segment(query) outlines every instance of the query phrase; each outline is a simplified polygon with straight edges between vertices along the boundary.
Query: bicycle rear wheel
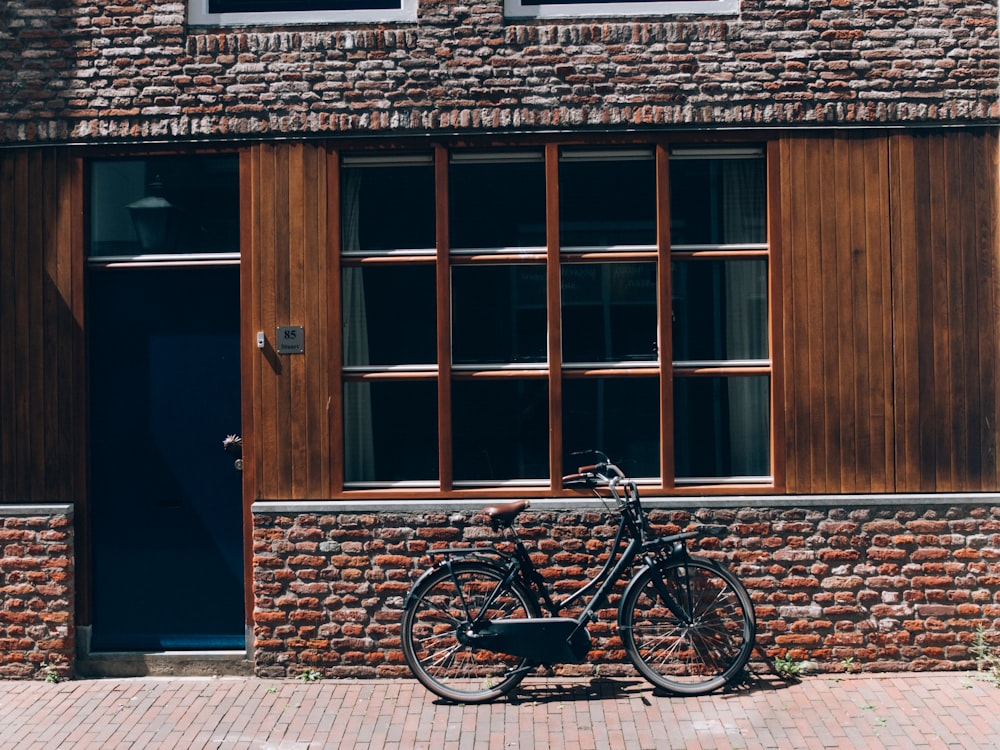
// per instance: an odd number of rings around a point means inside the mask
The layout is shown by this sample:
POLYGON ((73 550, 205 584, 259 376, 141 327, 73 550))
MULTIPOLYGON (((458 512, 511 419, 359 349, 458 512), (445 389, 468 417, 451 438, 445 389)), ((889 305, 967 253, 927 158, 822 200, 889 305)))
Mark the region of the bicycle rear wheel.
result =
POLYGON ((512 691, 526 675, 527 659, 495 652, 470 643, 467 634, 474 632, 476 624, 495 619, 514 619, 540 616, 535 598, 517 582, 503 585, 504 571, 483 561, 459 561, 436 571, 418 583, 403 614, 401 635, 404 658, 416 678, 429 690, 444 699, 459 703, 485 703, 512 691))
POLYGON ((624 646, 631 660, 642 676, 658 687, 675 694, 691 696, 706 694, 724 686, 742 671, 750 657, 755 642, 755 620, 752 602, 744 586, 731 572, 706 559, 690 558, 643 569, 630 583, 623 596, 619 611, 619 627, 624 646))

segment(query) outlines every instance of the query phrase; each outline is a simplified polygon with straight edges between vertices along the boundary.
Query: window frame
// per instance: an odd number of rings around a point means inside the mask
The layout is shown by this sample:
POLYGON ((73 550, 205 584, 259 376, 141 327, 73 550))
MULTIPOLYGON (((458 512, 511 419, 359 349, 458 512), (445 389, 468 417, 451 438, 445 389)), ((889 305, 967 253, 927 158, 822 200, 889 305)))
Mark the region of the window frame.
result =
POLYGON ((572 2, 562 3, 541 1, 537 4, 529 4, 519 0, 504 0, 504 14, 505 18, 543 19, 556 19, 598 17, 632 17, 655 16, 704 15, 736 15, 739 9, 739 0, 665 0, 649 2, 638 2, 634 0, 586 2, 572 2))
MULTIPOLYGON (((775 292, 776 276, 780 271, 773 245, 776 151, 759 137, 752 142, 763 155, 765 171, 765 228, 768 241, 753 246, 672 248, 670 240, 670 142, 638 138, 629 143, 591 144, 594 151, 611 146, 652 149, 655 166, 657 220, 655 245, 609 249, 560 247, 559 228, 559 163, 563 150, 588 148, 585 143, 491 142, 492 148, 521 152, 537 148, 545 153, 546 246, 542 248, 451 249, 449 241, 449 167, 452 155, 477 148, 475 142, 458 145, 439 143, 434 146, 436 246, 433 252, 370 255, 341 252, 340 221, 340 168, 344 159, 392 158, 390 151, 364 151, 364 145, 330 149, 330 168, 333 268, 331 282, 338 287, 342 267, 372 263, 435 264, 436 273, 438 356, 437 365, 376 371, 343 367, 340 337, 340 289, 334 290, 334 364, 331 375, 332 392, 343 397, 343 383, 375 379, 435 378, 438 391, 438 481, 429 482, 345 482, 342 465, 343 429, 335 413, 331 425, 339 436, 334 442, 333 473, 335 494, 346 497, 414 496, 435 497, 575 496, 579 493, 563 490, 562 384, 565 378, 599 378, 658 377, 660 386, 660 475, 640 479, 646 493, 653 495, 720 494, 739 490, 749 493, 773 492, 782 485, 782 463, 773 448, 782 428, 775 415, 780 414, 780 365, 774 360, 778 344, 774 327, 780 299, 775 292), (709 256, 766 258, 768 360, 720 363, 658 361, 590 363, 563 363, 561 347, 561 276, 564 263, 656 262, 659 352, 672 352, 671 318, 663 312, 664 298, 669 304, 672 263, 682 256, 704 258, 709 256), (546 481, 508 480, 485 482, 454 482, 452 465, 451 382, 470 379, 547 378, 549 398, 549 477, 546 481), (768 374, 769 475, 757 477, 713 477, 697 482, 677 481, 674 464, 674 377, 718 376, 733 374, 768 374), (453 364, 450 348, 451 314, 451 272, 455 265, 504 264, 544 264, 547 270, 548 363, 485 365, 453 364)), ((710 155, 727 144, 704 144, 710 155)), ((414 152, 400 151, 402 159, 414 152)))
POLYGON ((399 0, 399 8, 361 8, 349 10, 306 10, 290 11, 277 9, 270 11, 246 11, 213 13, 209 9, 209 0, 191 0, 188 4, 188 23, 193 26, 216 26, 221 27, 259 25, 263 26, 340 24, 345 23, 392 23, 413 22, 417 20, 418 0, 399 0))
MULTIPOLYGON (((708 484, 727 485, 765 484, 769 486, 774 483, 773 428, 775 420, 773 371, 774 351, 774 337, 771 331, 771 306, 772 274, 770 245, 766 237, 764 242, 670 244, 669 261, 672 267, 676 263, 692 263, 761 260, 766 263, 767 293, 766 318, 765 322, 768 342, 767 357, 759 359, 675 360, 671 361, 672 379, 685 378, 730 378, 766 376, 769 380, 768 421, 770 474, 757 476, 701 477, 678 477, 675 469, 673 477, 675 486, 701 487, 708 484)), ((765 213, 770 191, 767 183, 768 157, 766 148, 737 146, 726 148, 710 148, 681 146, 671 150, 669 158, 673 161, 690 160, 764 158, 765 213)), ((675 285, 671 284, 670 294, 673 299, 675 285)), ((677 430, 676 417, 670 429, 677 430)))

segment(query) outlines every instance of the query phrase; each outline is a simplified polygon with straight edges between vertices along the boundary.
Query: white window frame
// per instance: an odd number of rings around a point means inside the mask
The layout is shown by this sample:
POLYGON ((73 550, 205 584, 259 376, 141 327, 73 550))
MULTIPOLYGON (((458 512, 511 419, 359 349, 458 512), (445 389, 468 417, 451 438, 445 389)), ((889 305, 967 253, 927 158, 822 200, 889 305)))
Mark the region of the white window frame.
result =
POLYGON ((231 26, 254 25, 268 26, 314 24, 404 22, 416 21, 418 0, 400 0, 400 7, 393 9, 371 9, 308 11, 293 11, 214 13, 209 12, 209 0, 190 0, 188 7, 188 23, 194 26, 231 26))
POLYGON ((739 0, 663 0, 659 2, 591 2, 579 2, 567 4, 555 3, 547 3, 543 0, 540 5, 526 5, 520 0, 504 0, 504 15, 509 18, 533 18, 540 19, 586 17, 680 15, 735 15, 739 8, 739 0))

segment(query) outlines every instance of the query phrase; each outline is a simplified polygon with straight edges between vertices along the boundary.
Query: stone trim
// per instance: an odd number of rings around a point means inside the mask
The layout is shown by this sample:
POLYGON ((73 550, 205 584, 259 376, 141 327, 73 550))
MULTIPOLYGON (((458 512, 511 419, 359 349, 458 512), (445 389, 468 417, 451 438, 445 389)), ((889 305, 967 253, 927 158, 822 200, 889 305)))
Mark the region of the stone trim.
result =
POLYGON ((846 125, 994 124, 999 118, 997 0, 957 4, 921 0, 901 6, 876 0, 793 2, 741 0, 735 17, 708 16, 516 22, 504 17, 503 0, 464 5, 447 0, 420 0, 416 22, 206 29, 188 24, 185 3, 157 0, 112 4, 75 0, 57 8, 25 0, 6 0, 0 25, 0 143, 84 143, 327 136, 611 130, 846 125))
MULTIPOLYGON (((885 506, 907 506, 912 505, 932 507, 962 505, 1000 505, 1000 493, 903 493, 899 494, 809 495, 762 495, 642 497, 643 506, 649 509, 686 510, 708 508, 813 508, 841 507, 846 509, 885 506)), ((313 501, 287 500, 256 501, 250 509, 253 514, 285 514, 442 512, 447 511, 460 512, 475 511, 498 500, 487 498, 465 499, 440 498, 442 499, 338 500, 313 501)), ((561 511, 606 510, 605 504, 595 498, 530 498, 531 510, 556 510, 561 511)))

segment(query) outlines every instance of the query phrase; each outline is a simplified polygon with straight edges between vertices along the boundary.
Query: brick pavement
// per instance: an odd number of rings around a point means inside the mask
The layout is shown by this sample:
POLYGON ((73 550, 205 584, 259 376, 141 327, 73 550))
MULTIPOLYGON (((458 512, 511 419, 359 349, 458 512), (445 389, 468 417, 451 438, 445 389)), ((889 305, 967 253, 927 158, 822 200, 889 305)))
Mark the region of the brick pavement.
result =
POLYGON ((51 684, 40 682, 0 682, 0 748, 26 750, 61 748, 162 748, 248 750, 314 750, 318 748, 406 748, 492 750, 508 748, 583 748, 771 750, 812 750, 823 748, 1000 749, 1000 688, 978 675, 954 672, 889 675, 813 676, 791 685, 768 677, 741 691, 698 698, 658 697, 641 679, 620 678, 598 681, 555 679, 528 679, 516 699, 483 706, 442 705, 413 680, 325 681, 310 683, 239 678, 152 678, 85 680, 51 684))

